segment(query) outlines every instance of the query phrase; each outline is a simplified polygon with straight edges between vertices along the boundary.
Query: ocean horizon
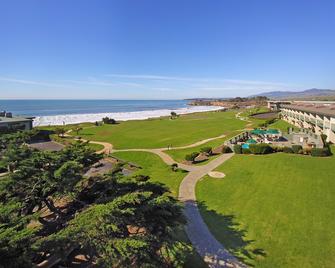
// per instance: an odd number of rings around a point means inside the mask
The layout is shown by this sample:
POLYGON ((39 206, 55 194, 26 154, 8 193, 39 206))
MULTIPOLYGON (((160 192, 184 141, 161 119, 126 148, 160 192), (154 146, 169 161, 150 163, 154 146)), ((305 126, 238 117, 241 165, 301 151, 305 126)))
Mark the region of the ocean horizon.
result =
POLYGON ((93 122, 100 121, 104 117, 110 117, 120 121, 133 120, 138 120, 159 117, 168 115, 173 111, 182 114, 197 112, 210 111, 219 109, 221 107, 203 106, 190 106, 188 100, 99 100, 95 99, 75 100, 52 100, 0 100, 0 110, 5 110, 19 116, 30 116, 35 117, 33 126, 58 125, 73 124, 85 122, 93 122))

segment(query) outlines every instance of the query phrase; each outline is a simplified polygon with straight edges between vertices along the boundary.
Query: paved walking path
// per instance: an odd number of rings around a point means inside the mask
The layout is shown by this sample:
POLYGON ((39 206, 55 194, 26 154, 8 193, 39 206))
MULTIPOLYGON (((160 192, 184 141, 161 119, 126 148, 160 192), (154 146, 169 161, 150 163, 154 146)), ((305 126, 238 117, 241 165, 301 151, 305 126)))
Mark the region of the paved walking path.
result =
MULTIPOLYGON (((235 267, 245 267, 247 266, 241 263, 230 253, 223 246, 212 234, 203 220, 197 205, 195 191, 196 183, 204 176, 229 159, 233 156, 233 153, 227 154, 223 154, 205 165, 199 166, 186 165, 175 161, 167 154, 164 152, 169 148, 146 149, 123 149, 117 150, 113 148, 112 144, 104 142, 88 141, 91 143, 103 145, 104 149, 98 152, 107 154, 115 152, 130 151, 138 151, 154 153, 160 157, 166 164, 171 165, 176 162, 179 168, 181 168, 189 172, 182 181, 179 188, 179 198, 185 205, 185 210, 184 212, 187 219, 186 232, 191 242, 199 254, 204 260, 210 268, 235 267)), ((199 141, 193 144, 179 147, 172 147, 168 149, 182 149, 195 147, 213 140, 225 137, 225 135, 220 135, 220 136, 199 141)))
POLYGON ((115 152, 120 151, 142 151, 154 153, 160 157, 166 164, 170 165, 176 162, 179 167, 190 172, 188 174, 182 181, 179 188, 179 199, 185 204, 185 208, 184 212, 187 219, 186 232, 191 242, 199 254, 204 260, 210 268, 225 267, 247 267, 238 261, 232 254, 228 252, 220 242, 219 243, 212 234, 203 220, 197 205, 195 191, 196 184, 201 178, 232 157, 234 153, 227 154, 223 154, 217 158, 209 162, 208 164, 200 166, 191 166, 178 163, 163 151, 165 148, 159 149, 136 149, 114 150, 115 152))
POLYGON ((186 231, 189 238, 196 250, 208 265, 210 268, 223 267, 247 267, 241 263, 231 254, 227 251, 221 243, 217 241, 210 231, 202 218, 196 202, 195 188, 197 183, 201 178, 233 156, 233 153, 230 154, 223 154, 206 165, 197 167, 186 176, 181 183, 179 190, 179 198, 185 205, 185 213, 188 223, 186 227, 186 231))
MULTIPOLYGON (((113 145, 112 144, 107 142, 91 141, 84 139, 79 138, 75 138, 75 137, 69 134, 70 132, 71 134, 72 130, 68 130, 63 136, 65 137, 69 137, 79 141, 86 142, 90 142, 88 143, 102 145, 104 148, 96 152, 96 153, 100 154, 102 153, 106 154, 110 154, 111 153, 113 149, 113 145)), ((91 127, 86 127, 89 128, 91 127)))

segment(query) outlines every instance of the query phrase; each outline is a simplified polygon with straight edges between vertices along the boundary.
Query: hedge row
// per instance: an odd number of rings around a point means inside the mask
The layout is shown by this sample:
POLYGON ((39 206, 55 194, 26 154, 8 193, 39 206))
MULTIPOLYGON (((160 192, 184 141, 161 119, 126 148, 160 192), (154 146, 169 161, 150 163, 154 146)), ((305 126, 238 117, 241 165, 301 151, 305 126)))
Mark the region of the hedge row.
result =
POLYGON ((249 145, 249 149, 244 148, 243 149, 241 145, 235 145, 234 148, 234 152, 237 154, 267 154, 275 152, 280 152, 296 154, 302 154, 320 157, 330 156, 332 154, 330 149, 329 147, 319 148, 311 148, 313 149, 305 148, 305 149, 300 145, 292 145, 292 147, 283 147, 271 146, 267 144, 259 143, 261 144, 251 144, 249 145))
MULTIPOLYGON (((185 160, 192 162, 194 162, 195 158, 200 154, 199 152, 194 152, 190 154, 188 154, 185 156, 185 160)), ((213 150, 212 147, 211 147, 207 146, 209 147, 204 147, 200 149, 200 151, 201 153, 205 153, 209 155, 211 155, 213 154, 213 150)), ((232 152, 231 148, 227 146, 223 146, 222 149, 221 153, 230 153, 232 152)))
POLYGON ((234 148, 234 152, 237 154, 268 154, 273 152, 273 149, 268 144, 260 143, 258 144, 251 144, 250 143, 249 148, 250 149, 244 148, 243 149, 241 145, 235 145, 234 148))
POLYGON ((313 148, 311 151, 311 156, 320 157, 330 156, 332 154, 330 149, 327 147, 323 148, 313 148))

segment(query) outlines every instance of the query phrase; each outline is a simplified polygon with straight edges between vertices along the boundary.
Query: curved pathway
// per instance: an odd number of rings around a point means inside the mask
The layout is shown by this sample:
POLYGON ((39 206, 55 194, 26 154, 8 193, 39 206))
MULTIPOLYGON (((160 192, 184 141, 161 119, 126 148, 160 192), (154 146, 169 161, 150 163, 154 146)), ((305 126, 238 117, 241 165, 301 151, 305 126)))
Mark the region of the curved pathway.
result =
POLYGON ((165 148, 159 149, 136 149, 114 150, 114 152, 127 151, 141 151, 153 153, 159 156, 166 164, 170 165, 177 162, 179 168, 189 171, 182 181, 179 188, 179 200, 185 204, 185 208, 184 212, 187 219, 186 232, 190 240, 194 247, 210 268, 225 267, 247 267, 238 261, 232 254, 228 252, 220 242, 216 240, 216 239, 209 230, 201 215, 196 202, 195 188, 197 183, 201 178, 232 157, 234 153, 227 154, 223 154, 205 165, 197 166, 184 165, 175 161, 167 154, 163 151, 165 148))
POLYGON ((159 148, 163 150, 168 150, 168 149, 172 150, 185 149, 194 147, 207 143, 207 142, 222 138, 223 138, 227 135, 222 134, 224 135, 217 136, 212 138, 204 139, 189 145, 181 146, 177 147, 163 148, 159 148))
MULTIPOLYGON (((105 147, 95 153, 102 154, 100 153, 109 154, 111 153, 113 149, 113 145, 112 144, 107 142, 91 141, 85 139, 77 138, 76 137, 69 134, 70 132, 71 134, 72 130, 68 130, 63 136, 64 137, 69 137, 79 141, 86 142, 93 144, 103 145, 101 146, 105 147)), ((92 128, 90 127, 85 127, 88 128, 92 128)))
POLYGON ((196 250, 208 265, 210 268, 223 267, 247 267, 238 261, 232 254, 228 252, 220 242, 219 243, 209 230, 201 215, 196 202, 196 197, 195 190, 196 184, 201 178, 233 156, 233 152, 229 154, 223 154, 206 165, 196 167, 196 169, 190 172, 183 180, 180 185, 179 192, 179 198, 185 205, 185 214, 187 218, 187 222, 186 231, 189 238, 196 250))
MULTIPOLYGON (((179 189, 179 200, 185 204, 185 208, 184 212, 187 219, 186 232, 191 242, 199 254, 204 260, 210 268, 227 267, 247 267, 240 262, 230 253, 223 246, 212 234, 208 228, 201 215, 196 202, 195 188, 198 181, 204 176, 229 159, 233 156, 233 153, 221 155, 207 164, 200 166, 195 166, 187 165, 174 161, 173 158, 164 152, 169 148, 146 149, 113 149, 113 145, 107 142, 89 141, 89 143, 100 144, 105 148, 97 152, 109 154, 113 152, 123 152, 138 151, 154 153, 160 157, 166 164, 171 165, 176 162, 179 167, 190 172, 182 180, 179 189)), ((225 135, 221 135, 219 136, 199 141, 193 144, 177 147, 172 147, 169 149, 182 149, 195 147, 216 139, 225 137, 225 135)), ((88 140, 80 139, 85 142, 88 140)))

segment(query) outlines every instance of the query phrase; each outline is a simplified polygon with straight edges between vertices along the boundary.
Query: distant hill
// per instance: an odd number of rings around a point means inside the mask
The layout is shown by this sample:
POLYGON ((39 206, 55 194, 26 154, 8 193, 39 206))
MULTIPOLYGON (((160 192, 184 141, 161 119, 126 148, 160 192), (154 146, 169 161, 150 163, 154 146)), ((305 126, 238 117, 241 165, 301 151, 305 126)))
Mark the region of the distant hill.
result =
POLYGON ((278 91, 266 92, 258 94, 253 96, 265 96, 271 99, 323 99, 334 99, 335 97, 335 90, 325 89, 320 89, 312 88, 314 89, 310 89, 302 91, 278 91))

